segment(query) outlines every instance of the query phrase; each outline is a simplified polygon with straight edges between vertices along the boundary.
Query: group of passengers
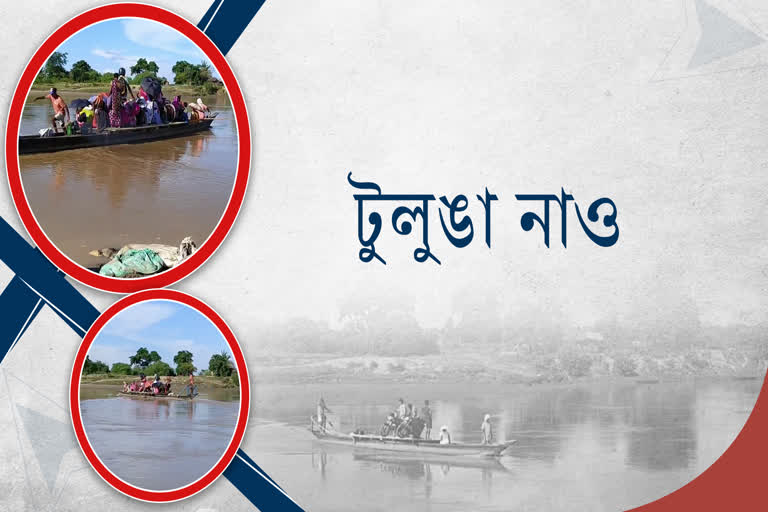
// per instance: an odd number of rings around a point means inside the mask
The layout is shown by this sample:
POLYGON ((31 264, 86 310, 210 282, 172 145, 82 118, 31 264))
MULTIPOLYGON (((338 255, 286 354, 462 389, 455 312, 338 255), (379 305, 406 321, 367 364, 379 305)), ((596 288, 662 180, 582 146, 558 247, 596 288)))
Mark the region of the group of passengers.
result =
MULTIPOLYGON (((424 400, 424 405, 419 412, 412 403, 406 403, 404 399, 400 398, 394 411, 389 414, 379 433, 382 436, 394 436, 421 439, 422 431, 426 440, 431 440, 432 420, 433 413, 428 400, 424 400)), ((327 432, 328 426, 333 427, 326 415, 332 412, 327 406, 324 400, 321 396, 317 406, 317 415, 312 419, 322 432, 327 432)), ((493 430, 490 414, 485 414, 480 428, 481 436, 481 443, 487 445, 493 444, 493 430)), ((440 444, 452 444, 452 438, 447 426, 443 425, 440 429, 438 440, 440 444)), ((356 434, 366 434, 361 430, 356 430, 356 434)))
MULTIPOLYGON (((164 383, 156 373, 154 380, 147 379, 147 377, 144 373, 140 373, 137 379, 129 383, 124 381, 122 391, 126 393, 147 393, 163 395, 167 395, 171 394, 171 390, 172 380, 170 376, 165 377, 164 383)), ((189 384, 185 387, 186 396, 195 396, 199 393, 195 383, 194 374, 189 373, 189 384)))
MULTIPOLYGON (((429 400, 424 400, 424 405, 419 413, 414 405, 410 403, 406 404, 404 400, 400 398, 395 411, 389 414, 383 430, 390 432, 401 432, 397 427, 404 424, 409 425, 414 424, 419 425, 423 423, 424 438, 428 440, 431 439, 432 420, 432 411, 430 407, 429 400)), ((481 444, 493 444, 493 429, 490 414, 485 414, 480 428, 481 436, 481 444)), ((446 424, 441 426, 438 439, 441 444, 452 444, 451 435, 446 424)), ((420 432, 415 432, 417 437, 420 437, 420 432)), ((417 425, 416 430, 420 429, 417 425)))
POLYGON ((101 131, 108 127, 116 128, 141 126, 174 122, 195 122, 210 115, 210 110, 199 97, 196 102, 189 103, 182 101, 181 96, 175 96, 171 102, 163 96, 159 87, 150 94, 140 84, 135 95, 125 75, 125 68, 120 68, 119 72, 114 74, 109 93, 99 93, 80 103, 77 107, 73 123, 70 119, 69 107, 57 92, 55 87, 50 89, 49 94, 38 97, 33 100, 50 99, 54 112, 52 123, 54 132, 58 132, 60 124, 67 134, 77 133, 88 134, 92 131, 101 131))
POLYGON ((139 378, 130 383, 123 382, 123 392, 133 392, 159 394, 166 395, 170 393, 172 381, 171 382, 171 377, 166 377, 164 383, 156 373, 154 380, 149 380, 144 373, 140 373, 139 378))

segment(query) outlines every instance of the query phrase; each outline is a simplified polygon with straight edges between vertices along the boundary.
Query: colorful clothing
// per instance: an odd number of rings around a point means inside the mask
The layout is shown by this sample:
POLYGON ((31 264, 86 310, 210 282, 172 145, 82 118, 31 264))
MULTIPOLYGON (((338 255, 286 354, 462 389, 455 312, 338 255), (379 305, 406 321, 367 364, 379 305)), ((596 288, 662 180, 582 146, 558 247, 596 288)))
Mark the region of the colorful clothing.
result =
POLYGON ((127 82, 124 76, 120 76, 117 78, 118 86, 118 91, 120 95, 120 98, 124 103, 127 98, 128 86, 127 82))
POLYGON ((122 105, 120 93, 120 81, 118 77, 112 81, 110 91, 111 107, 109 114, 110 125, 113 127, 121 127, 121 117, 122 105))
POLYGON ((136 126, 136 118, 135 114, 134 105, 132 102, 127 102, 123 107, 121 114, 121 126, 126 127, 131 127, 136 126))

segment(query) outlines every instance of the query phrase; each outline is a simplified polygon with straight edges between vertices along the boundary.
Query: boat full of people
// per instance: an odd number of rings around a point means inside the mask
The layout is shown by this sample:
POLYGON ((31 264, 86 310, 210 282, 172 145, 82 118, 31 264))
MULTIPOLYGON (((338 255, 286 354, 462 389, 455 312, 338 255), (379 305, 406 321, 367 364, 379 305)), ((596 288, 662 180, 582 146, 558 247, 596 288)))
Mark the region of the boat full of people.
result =
POLYGON ((171 377, 166 377, 164 381, 156 374, 153 380, 148 379, 146 375, 141 373, 138 378, 129 383, 124 381, 122 388, 118 395, 126 397, 135 398, 154 399, 159 398, 181 400, 192 400, 199 394, 194 382, 194 376, 190 374, 189 384, 185 387, 185 394, 176 394, 171 390, 172 386, 172 381, 171 377))
POLYGON ((132 144, 186 136, 210 129, 218 113, 212 113, 200 98, 192 102, 184 102, 181 96, 175 96, 172 101, 162 95, 162 86, 156 78, 148 77, 143 80, 135 95, 125 76, 125 70, 121 68, 114 76, 109 93, 99 93, 87 99, 75 99, 68 107, 55 88, 51 88, 48 94, 32 100, 50 99, 54 111, 50 127, 41 129, 38 135, 19 136, 19 154, 42 153, 119 144, 132 144))
POLYGON ((490 416, 486 414, 480 427, 481 439, 479 443, 454 442, 447 425, 442 426, 436 439, 431 439, 432 413, 427 400, 420 416, 412 404, 405 404, 402 398, 396 410, 388 416, 378 432, 369 433, 359 428, 350 433, 337 432, 327 416, 330 411, 321 397, 317 407, 317 414, 310 418, 310 431, 321 442, 346 445, 359 449, 382 450, 392 452, 404 452, 426 456, 501 457, 517 440, 494 442, 490 416))

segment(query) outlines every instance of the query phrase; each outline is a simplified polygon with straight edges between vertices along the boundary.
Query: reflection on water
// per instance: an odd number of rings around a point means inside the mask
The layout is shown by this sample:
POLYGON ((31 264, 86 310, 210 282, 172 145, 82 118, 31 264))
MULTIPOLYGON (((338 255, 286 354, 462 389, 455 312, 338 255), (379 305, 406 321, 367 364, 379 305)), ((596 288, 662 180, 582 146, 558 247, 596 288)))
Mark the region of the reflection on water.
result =
MULTIPOLYGON (((213 123, 211 131, 190 136, 140 144, 81 149, 47 154, 24 155, 20 157, 23 186, 33 212, 46 233, 60 249, 78 263, 89 267, 105 262, 101 258, 90 256, 89 251, 106 247, 119 247, 128 243, 161 243, 176 246, 186 236, 190 236, 200 245, 207 239, 222 215, 231 194, 236 168, 237 151, 236 126, 231 107, 215 107, 219 114, 213 123)), ((22 116, 21 133, 34 133, 40 128, 47 126, 51 105, 26 105, 22 116)))
POLYGON ((254 409, 262 420, 252 427, 245 449, 262 454, 259 463, 293 496, 314 510, 591 510, 621 510, 653 500, 680 487, 711 465, 734 439, 750 412, 760 387, 760 381, 719 380, 652 384, 619 383, 570 386, 473 386, 444 384, 416 385, 385 385, 257 386, 254 409), (419 405, 424 398, 431 399, 436 428, 448 424, 455 439, 477 442, 483 414, 490 413, 499 440, 517 439, 509 455, 496 460, 409 455, 318 443, 304 428, 320 393, 334 412, 329 418, 344 433, 359 427, 374 431, 400 395, 419 405))
POLYGON ((224 453, 232 437, 236 423, 239 403, 202 400, 184 401, 159 399, 147 400, 121 397, 108 399, 95 399, 81 401, 82 418, 87 436, 95 452, 106 466, 117 476, 129 483, 142 488, 156 490, 168 490, 184 486, 198 479, 210 470, 224 453))

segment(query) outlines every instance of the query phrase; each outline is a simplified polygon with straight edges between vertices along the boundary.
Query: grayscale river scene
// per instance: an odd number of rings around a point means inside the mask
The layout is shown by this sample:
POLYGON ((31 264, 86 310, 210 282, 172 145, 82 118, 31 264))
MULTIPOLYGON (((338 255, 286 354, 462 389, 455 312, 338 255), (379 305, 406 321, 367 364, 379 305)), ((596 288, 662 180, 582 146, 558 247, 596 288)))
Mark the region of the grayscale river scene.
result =
POLYGON ((572 384, 516 385, 495 384, 469 385, 435 383, 415 384, 372 384, 254 385, 253 413, 243 447, 298 502, 315 511, 413 511, 438 510, 615 511, 641 505, 676 490, 710 466, 726 449, 743 426, 755 402, 762 381, 756 378, 693 378, 680 381, 632 380, 572 384), (375 432, 401 396, 419 406, 429 398, 434 416, 433 439, 441 425, 447 425, 456 441, 479 442, 482 416, 490 412, 497 440, 518 440, 502 458, 486 460, 478 458, 435 458, 328 444, 315 440, 307 428, 316 403, 321 394, 332 412, 327 416, 337 430, 347 433, 357 428, 375 432))

